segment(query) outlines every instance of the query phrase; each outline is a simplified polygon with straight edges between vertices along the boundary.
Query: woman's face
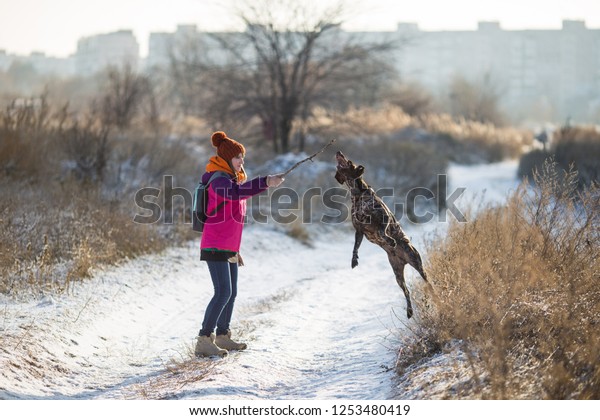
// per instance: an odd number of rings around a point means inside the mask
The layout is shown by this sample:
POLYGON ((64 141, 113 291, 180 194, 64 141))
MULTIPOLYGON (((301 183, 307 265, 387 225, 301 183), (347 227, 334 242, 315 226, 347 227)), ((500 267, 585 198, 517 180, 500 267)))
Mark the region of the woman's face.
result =
POLYGON ((240 172, 242 169, 244 161, 244 157, 242 153, 239 154, 239 155, 233 158, 232 159, 232 165, 234 169, 236 172, 240 172))

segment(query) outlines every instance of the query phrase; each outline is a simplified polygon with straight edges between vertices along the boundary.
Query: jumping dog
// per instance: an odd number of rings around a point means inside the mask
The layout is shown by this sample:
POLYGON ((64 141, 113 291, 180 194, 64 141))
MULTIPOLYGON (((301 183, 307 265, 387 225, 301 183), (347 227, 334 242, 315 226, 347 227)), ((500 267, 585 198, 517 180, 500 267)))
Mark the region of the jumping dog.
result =
POLYGON ((398 284, 404 293, 407 303, 407 317, 411 319, 413 312, 409 291, 406 285, 404 274, 405 265, 409 264, 418 271, 422 278, 427 282, 427 276, 423 268, 421 257, 418 251, 412 245, 392 212, 375 192, 362 178, 365 168, 361 165, 357 166, 339 151, 336 154, 337 164, 335 178, 340 184, 344 184, 350 189, 352 206, 352 223, 355 230, 355 240, 352 258, 351 267, 355 268, 358 264, 358 250, 364 237, 373 243, 378 245, 386 251, 398 284))

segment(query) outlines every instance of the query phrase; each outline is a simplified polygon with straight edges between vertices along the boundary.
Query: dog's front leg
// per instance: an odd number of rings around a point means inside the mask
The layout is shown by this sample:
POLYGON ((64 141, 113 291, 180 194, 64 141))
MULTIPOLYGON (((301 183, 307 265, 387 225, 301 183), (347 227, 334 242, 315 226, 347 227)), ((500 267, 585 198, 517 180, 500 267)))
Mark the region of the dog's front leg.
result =
POLYGON ((354 268, 358 265, 358 250, 364 237, 363 233, 357 230, 355 233, 355 242, 352 255, 352 260, 351 267, 354 268))

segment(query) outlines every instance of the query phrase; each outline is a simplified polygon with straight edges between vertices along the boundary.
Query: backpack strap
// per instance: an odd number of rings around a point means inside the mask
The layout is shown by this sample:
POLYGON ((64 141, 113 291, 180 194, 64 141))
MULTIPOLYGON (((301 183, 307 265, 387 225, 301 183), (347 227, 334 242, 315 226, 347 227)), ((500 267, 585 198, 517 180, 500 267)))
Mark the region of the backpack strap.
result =
MULTIPOLYGON (((229 177, 229 176, 226 172, 220 171, 215 171, 211 176, 208 181, 206 185, 207 185, 207 188, 213 180, 219 177, 229 177)), ((218 205, 217 206, 211 214, 207 214, 207 216, 211 216, 217 213, 226 203, 225 200, 218 205)))
POLYGON ((215 171, 211 176, 208 181, 206 185, 208 185, 215 179, 219 177, 229 177, 229 176, 226 172, 222 171, 215 171))

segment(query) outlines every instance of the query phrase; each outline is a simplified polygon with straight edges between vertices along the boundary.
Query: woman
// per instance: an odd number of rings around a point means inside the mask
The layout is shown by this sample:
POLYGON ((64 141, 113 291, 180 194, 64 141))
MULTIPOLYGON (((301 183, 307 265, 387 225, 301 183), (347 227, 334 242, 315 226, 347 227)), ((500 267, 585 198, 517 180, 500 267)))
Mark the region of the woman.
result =
POLYGON ((230 138, 221 130, 213 134, 211 138, 213 146, 217 148, 216 156, 211 157, 206 167, 206 172, 202 177, 202 182, 207 183, 215 171, 220 171, 222 176, 214 178, 208 189, 207 217, 201 239, 201 260, 207 261, 214 288, 214 294, 206 309, 204 318, 195 347, 195 356, 202 357, 217 355, 223 357, 228 354, 228 350, 242 350, 246 348, 246 344, 232 340, 229 326, 237 293, 238 264, 243 265, 239 254, 246 207, 246 199, 271 187, 277 187, 284 181, 283 177, 276 175, 255 178, 246 182, 246 174, 243 168, 245 149, 242 144, 230 138))

